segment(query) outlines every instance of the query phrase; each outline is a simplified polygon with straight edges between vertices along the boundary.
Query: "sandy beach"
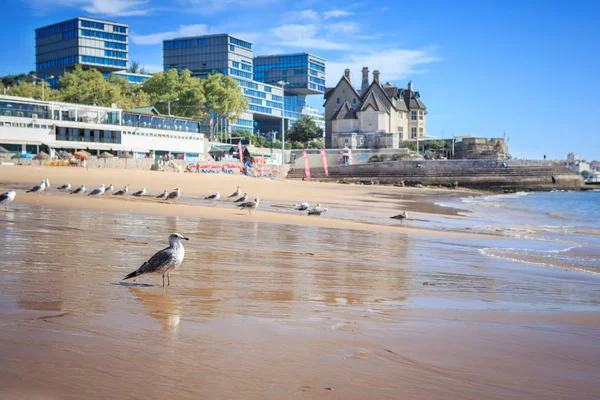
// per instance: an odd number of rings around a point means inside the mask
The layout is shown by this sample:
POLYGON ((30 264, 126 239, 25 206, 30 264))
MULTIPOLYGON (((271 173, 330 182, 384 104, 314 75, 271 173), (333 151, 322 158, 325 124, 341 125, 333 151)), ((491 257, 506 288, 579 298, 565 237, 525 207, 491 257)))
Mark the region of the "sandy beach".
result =
POLYGON ((452 208, 436 205, 436 200, 472 195, 458 191, 269 180, 231 175, 181 174, 132 170, 20 167, 0 167, 0 191, 15 189, 18 195, 8 211, 0 210, 0 388, 5 399, 155 398, 292 399, 549 399, 554 398, 595 399, 600 397, 600 318, 597 295, 600 285, 598 276, 507 262, 482 255, 478 249, 512 240, 500 234, 475 232, 464 228, 469 219, 452 208), (190 237, 181 269, 172 274, 171 286, 163 289, 160 276, 150 275, 123 284, 120 280, 164 246, 171 231, 190 237), (76 196, 58 192, 56 186, 69 182, 74 188, 84 183, 88 189, 112 182, 118 190, 128 183, 132 192, 144 187, 153 195, 179 187, 183 193, 179 204, 162 203, 152 198, 76 196), (251 215, 234 207, 226 198, 239 184, 250 197, 262 197, 263 205, 251 215), (294 212, 293 204, 304 201, 321 204, 330 210, 320 218, 294 212), (40 195, 23 192, 46 177, 53 189, 40 195), (411 217, 402 224, 388 217, 406 210, 411 217), (222 198, 216 203, 203 198, 217 190, 222 198))

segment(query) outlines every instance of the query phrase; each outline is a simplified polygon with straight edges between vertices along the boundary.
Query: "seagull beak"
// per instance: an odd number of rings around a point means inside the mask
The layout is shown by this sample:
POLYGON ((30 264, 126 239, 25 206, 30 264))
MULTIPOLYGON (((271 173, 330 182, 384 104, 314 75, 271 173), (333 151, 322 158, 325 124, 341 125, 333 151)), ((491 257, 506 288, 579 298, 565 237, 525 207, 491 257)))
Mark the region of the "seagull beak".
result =
POLYGON ((189 238, 188 237, 184 237, 182 238, 189 241, 189 238))

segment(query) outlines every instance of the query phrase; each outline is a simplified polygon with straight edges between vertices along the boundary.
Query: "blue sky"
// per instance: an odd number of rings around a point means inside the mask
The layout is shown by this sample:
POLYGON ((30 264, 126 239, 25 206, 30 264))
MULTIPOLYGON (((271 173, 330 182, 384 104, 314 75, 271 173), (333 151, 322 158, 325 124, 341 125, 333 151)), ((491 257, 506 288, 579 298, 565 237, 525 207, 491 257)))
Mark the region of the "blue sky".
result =
MULTIPOLYGON (((91 16, 127 23, 130 27, 130 60, 137 60, 151 70, 158 71, 162 66, 161 40, 173 37, 226 32, 238 35, 253 42, 255 55, 307 51, 327 58, 328 86, 335 85, 345 68, 351 68, 354 82, 359 84, 362 65, 381 70, 381 80, 404 86, 411 79, 428 108, 428 134, 440 138, 462 135, 502 137, 506 131, 511 153, 516 157, 539 158, 565 158, 569 151, 578 152, 581 158, 600 159, 600 23, 600 4, 593 1, 469 1, 465 0, 381 1, 374 7, 367 1, 199 0, 2 0, 2 12, 0 16, 0 45, 3 51, 0 61, 0 75, 34 70, 34 28, 76 16, 91 16)), ((316 105, 323 104, 316 96, 309 103, 316 105)))

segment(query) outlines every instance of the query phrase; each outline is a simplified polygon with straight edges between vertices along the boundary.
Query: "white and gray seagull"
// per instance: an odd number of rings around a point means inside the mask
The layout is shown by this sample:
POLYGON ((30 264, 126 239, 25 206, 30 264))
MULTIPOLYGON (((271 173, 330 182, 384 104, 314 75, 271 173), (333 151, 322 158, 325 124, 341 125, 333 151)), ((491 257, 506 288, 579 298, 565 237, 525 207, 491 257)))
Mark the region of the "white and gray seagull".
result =
POLYGON ((180 188, 176 188, 175 190, 168 194, 167 199, 170 200, 174 200, 175 202, 180 198, 181 194, 180 188))
POLYGON ((313 209, 309 210, 308 214, 309 216, 313 215, 322 216, 320 215, 328 211, 328 209, 326 208, 321 207, 320 203, 317 203, 317 204, 313 209))
POLYGON ((9 191, 0 195, 0 204, 4 204, 6 210, 7 208, 8 210, 8 204, 14 201, 15 195, 16 197, 16 192, 14 191, 9 191))
POLYGON ((246 202, 246 201, 248 197, 247 193, 243 193, 245 194, 241 197, 235 200, 234 203, 241 203, 246 202))
POLYGON ((133 192, 133 196, 134 196, 140 197, 146 194, 146 190, 147 189, 143 188, 142 189, 134 193, 133 192))
POLYGON ((161 200, 165 200, 167 199, 169 194, 168 190, 163 190, 165 191, 161 194, 155 197, 158 199, 161 200))
POLYGON ((247 208, 251 216, 251 211, 252 209, 256 209, 259 206, 261 199, 256 197, 254 201, 251 201, 245 202, 237 206, 242 210, 247 208))
POLYGON ((241 189, 239 185, 238 184, 236 191, 229 196, 227 197, 230 198, 231 198, 239 196, 241 192, 241 189))
POLYGON ((220 197, 220 193, 218 192, 215 193, 210 195, 206 197, 205 198, 205 199, 214 200, 218 200, 220 197))
POLYGON ((50 186, 50 183, 48 179, 46 177, 45 182, 45 189, 43 190, 49 190, 50 186))
POLYGON ((408 215, 406 211, 401 212, 403 213, 390 217, 392 219, 396 219, 401 221, 401 223, 406 219, 408 218, 408 215))
POLYGON ((72 194, 82 194, 86 192, 86 187, 82 184, 80 187, 69 193, 72 194))
POLYGON ((40 184, 36 185, 26 192, 29 193, 40 193, 45 190, 46 186, 46 181, 44 180, 42 180, 40 184))
POLYGON ((172 233, 169 237, 169 247, 161 250, 156 253, 147 261, 143 264, 138 269, 124 277, 123 280, 133 278, 143 274, 152 273, 162 274, 164 288, 165 274, 167 277, 167 286, 170 286, 170 281, 169 272, 174 269, 179 267, 184 258, 185 252, 184 248, 180 241, 181 240, 188 240, 190 239, 177 233, 172 233))
POLYGON ((89 196, 100 196, 104 194, 105 192, 105 186, 104 184, 100 184, 102 185, 98 188, 92 190, 88 195, 89 196))
POLYGON ((114 188, 113 184, 111 183, 107 189, 106 187, 104 194, 106 194, 112 192, 113 192, 114 188))
POLYGON ((295 204, 295 210, 300 211, 304 211, 308 210, 310 206, 308 202, 301 202, 303 203, 295 204))
POLYGON ((128 186, 130 185, 125 185, 124 189, 118 191, 113 194, 114 195, 122 196, 123 195, 127 194, 129 190, 128 191, 128 186))
POLYGON ((70 183, 69 183, 61 185, 56 189, 61 190, 70 190, 71 188, 71 187, 70 183))

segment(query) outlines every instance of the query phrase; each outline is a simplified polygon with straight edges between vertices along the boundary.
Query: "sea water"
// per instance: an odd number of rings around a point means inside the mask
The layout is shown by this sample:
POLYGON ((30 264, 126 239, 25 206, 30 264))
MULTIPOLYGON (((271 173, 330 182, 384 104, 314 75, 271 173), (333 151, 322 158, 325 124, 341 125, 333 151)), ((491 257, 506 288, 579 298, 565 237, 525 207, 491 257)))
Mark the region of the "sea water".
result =
POLYGON ((506 247, 489 247, 479 250, 487 256, 504 259, 526 264, 538 265, 542 267, 562 268, 596 274, 600 274, 600 191, 576 192, 554 191, 537 193, 521 192, 512 194, 473 196, 446 202, 441 205, 461 208, 465 210, 462 214, 469 217, 464 228, 476 232, 502 235, 518 239, 518 246, 506 247))

